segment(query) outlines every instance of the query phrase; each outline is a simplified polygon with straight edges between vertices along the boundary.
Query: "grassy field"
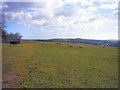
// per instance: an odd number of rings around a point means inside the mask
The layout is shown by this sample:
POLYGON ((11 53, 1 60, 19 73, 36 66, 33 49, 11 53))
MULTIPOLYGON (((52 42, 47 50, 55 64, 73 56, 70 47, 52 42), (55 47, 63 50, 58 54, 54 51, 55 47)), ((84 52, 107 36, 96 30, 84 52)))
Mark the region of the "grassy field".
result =
POLYGON ((68 88, 117 88, 118 86, 118 49, 115 47, 108 47, 102 48, 99 46, 90 45, 82 44, 85 48, 78 48, 77 44, 74 44, 74 47, 70 47, 67 45, 57 45, 56 43, 42 42, 23 42, 23 44, 14 46, 10 46, 9 44, 3 44, 3 87, 16 87, 39 88, 68 88))

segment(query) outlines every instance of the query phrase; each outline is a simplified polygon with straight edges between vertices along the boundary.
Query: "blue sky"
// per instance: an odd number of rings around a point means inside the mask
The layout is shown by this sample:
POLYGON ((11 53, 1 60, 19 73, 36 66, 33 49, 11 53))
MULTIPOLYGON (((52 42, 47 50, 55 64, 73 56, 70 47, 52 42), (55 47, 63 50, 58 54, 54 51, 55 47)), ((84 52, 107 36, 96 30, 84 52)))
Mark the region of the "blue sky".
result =
POLYGON ((8 33, 15 33, 17 32, 21 34, 23 39, 42 39, 61 38, 76 38, 95 39, 118 39, 118 14, 117 16, 118 10, 118 0, 103 0, 105 1, 99 0, 29 0, 32 2, 23 2, 18 0, 18 2, 15 2, 17 0, 13 0, 14 2, 10 2, 6 1, 2 3, 2 15, 4 16, 3 20, 7 21, 7 25, 6 29, 8 33))

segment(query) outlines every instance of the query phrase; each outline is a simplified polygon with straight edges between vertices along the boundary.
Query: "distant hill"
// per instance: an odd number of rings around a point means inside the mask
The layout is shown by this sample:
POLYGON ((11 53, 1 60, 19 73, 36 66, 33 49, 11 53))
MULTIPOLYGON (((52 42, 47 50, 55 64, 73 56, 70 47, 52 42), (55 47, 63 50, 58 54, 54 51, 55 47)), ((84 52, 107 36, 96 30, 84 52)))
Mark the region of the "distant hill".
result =
POLYGON ((32 39, 26 40, 28 39, 23 39, 23 41, 34 41, 47 42, 58 42, 71 43, 81 43, 94 45, 105 46, 111 46, 118 47, 118 41, 116 40, 100 40, 86 39, 77 38, 75 39, 64 39, 59 38, 55 39, 50 39, 44 40, 38 39, 36 40, 32 39))

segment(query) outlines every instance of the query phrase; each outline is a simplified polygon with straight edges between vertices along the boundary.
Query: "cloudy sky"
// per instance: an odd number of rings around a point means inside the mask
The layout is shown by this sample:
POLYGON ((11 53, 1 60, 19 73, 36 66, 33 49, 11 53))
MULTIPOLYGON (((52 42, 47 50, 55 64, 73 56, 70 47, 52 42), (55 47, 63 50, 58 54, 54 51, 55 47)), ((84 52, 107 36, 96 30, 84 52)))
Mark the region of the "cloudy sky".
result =
POLYGON ((22 0, 15 2, 16 0, 10 0, 14 2, 9 2, 4 0, 4 1, 0 7, 1 9, 2 7, 2 19, 6 21, 7 25, 7 26, 6 30, 10 33, 11 32, 16 33, 14 32, 19 32, 23 37, 23 39, 42 39, 61 38, 75 38, 94 39, 117 39, 118 37, 118 0, 28 0, 31 1, 25 0, 24 1, 23 3, 22 0))

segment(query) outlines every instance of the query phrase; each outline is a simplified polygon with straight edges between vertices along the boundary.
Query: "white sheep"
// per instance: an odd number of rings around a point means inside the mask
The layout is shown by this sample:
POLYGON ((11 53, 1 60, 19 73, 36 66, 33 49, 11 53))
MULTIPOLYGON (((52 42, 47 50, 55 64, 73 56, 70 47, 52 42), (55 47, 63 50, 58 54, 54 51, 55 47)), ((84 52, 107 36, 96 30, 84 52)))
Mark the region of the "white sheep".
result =
POLYGON ((73 45, 70 45, 70 47, 73 47, 73 45))
POLYGON ((83 48, 82 44, 81 46, 80 44, 79 48, 83 48))

